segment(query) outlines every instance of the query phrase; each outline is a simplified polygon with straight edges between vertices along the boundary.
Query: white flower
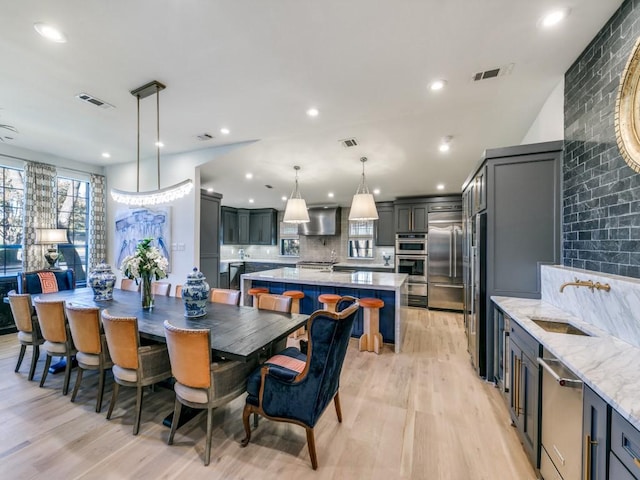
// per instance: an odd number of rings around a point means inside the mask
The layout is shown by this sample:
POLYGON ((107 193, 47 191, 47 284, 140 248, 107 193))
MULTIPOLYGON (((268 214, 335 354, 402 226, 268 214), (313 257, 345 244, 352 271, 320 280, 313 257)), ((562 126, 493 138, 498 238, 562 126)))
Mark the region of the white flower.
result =
POLYGON ((135 254, 125 257, 120 267, 123 274, 129 278, 139 278, 143 275, 148 275, 152 278, 159 279, 166 277, 166 272, 169 266, 168 261, 161 253, 158 248, 151 246, 152 238, 146 238, 139 242, 135 254))

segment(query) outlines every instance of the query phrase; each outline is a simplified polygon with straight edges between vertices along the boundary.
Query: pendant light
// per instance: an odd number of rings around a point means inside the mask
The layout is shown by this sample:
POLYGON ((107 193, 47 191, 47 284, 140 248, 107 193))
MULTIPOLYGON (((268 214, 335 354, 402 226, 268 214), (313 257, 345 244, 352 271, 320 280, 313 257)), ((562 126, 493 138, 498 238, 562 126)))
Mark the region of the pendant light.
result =
POLYGON ((295 174, 295 185, 290 197, 287 202, 283 220, 284 223, 292 223, 296 224, 305 223, 310 221, 305 200, 301 196, 298 184, 298 172, 301 168, 298 166, 294 166, 295 174))
POLYGON ((361 221, 376 220, 379 218, 373 196, 369 191, 366 182, 364 168, 367 157, 361 157, 360 160, 362 163, 362 178, 355 195, 354 195, 349 215, 349 221, 361 221))
POLYGON ((193 189, 193 182, 189 179, 172 186, 160 189, 160 133, 159 92, 167 87, 163 84, 155 80, 129 92, 137 98, 137 177, 136 192, 129 192, 116 189, 111 189, 111 195, 114 201, 128 205, 139 206, 144 206, 169 203, 186 195, 193 189), (142 192, 139 191, 140 176, 140 99, 156 94, 156 111, 157 115, 156 134, 157 132, 156 145, 157 175, 157 190, 142 192))

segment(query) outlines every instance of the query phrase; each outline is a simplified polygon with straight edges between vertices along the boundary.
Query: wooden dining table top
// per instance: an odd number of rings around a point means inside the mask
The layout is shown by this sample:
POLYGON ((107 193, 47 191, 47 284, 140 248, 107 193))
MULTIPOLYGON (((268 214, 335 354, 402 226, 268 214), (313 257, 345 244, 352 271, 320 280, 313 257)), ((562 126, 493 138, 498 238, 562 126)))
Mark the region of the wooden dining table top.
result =
POLYGON ((80 288, 73 290, 66 290, 53 293, 32 295, 46 300, 63 300, 68 304, 83 306, 93 306, 108 310, 111 315, 137 317, 140 337, 165 342, 165 333, 163 323, 166 319, 175 327, 195 329, 210 329, 212 353, 217 356, 243 361, 247 361, 256 357, 263 348, 287 336, 306 324, 309 315, 303 314, 290 314, 256 309, 251 307, 237 306, 209 302, 207 306, 207 315, 196 318, 185 317, 185 311, 182 299, 168 296, 155 296, 154 307, 150 310, 142 310, 140 293, 114 289, 113 300, 107 301, 94 301, 92 288, 80 288))

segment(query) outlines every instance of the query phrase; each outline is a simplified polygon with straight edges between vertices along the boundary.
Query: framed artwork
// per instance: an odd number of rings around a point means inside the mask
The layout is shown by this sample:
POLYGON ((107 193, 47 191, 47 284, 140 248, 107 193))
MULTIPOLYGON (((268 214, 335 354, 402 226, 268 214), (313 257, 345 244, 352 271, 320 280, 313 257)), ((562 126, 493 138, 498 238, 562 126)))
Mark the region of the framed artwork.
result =
POLYGON ((154 207, 121 207, 116 211, 115 226, 115 246, 116 268, 120 267, 124 258, 128 255, 133 255, 139 241, 145 238, 153 238, 152 244, 169 260, 169 271, 171 271, 171 218, 170 206, 156 206, 154 207))

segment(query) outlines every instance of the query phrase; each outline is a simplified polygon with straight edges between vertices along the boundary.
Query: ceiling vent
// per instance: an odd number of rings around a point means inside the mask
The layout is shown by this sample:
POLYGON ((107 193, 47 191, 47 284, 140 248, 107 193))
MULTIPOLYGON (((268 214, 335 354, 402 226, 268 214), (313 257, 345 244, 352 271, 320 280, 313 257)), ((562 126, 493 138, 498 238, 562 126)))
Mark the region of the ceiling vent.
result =
POLYGON ((104 109, 115 108, 114 106, 95 97, 86 93, 80 93, 75 97, 83 101, 104 109))
POLYGON ((346 139, 340 140, 340 143, 346 148, 354 147, 359 145, 356 139, 354 138, 348 138, 350 139, 346 139))
POLYGON ((498 77, 508 75, 513 71, 514 64, 512 63, 505 66, 499 67, 476 73, 472 77, 473 81, 479 81, 498 77))
POLYGON ((207 133, 204 133, 196 136, 201 141, 206 141, 210 140, 214 138, 213 136, 207 133))

